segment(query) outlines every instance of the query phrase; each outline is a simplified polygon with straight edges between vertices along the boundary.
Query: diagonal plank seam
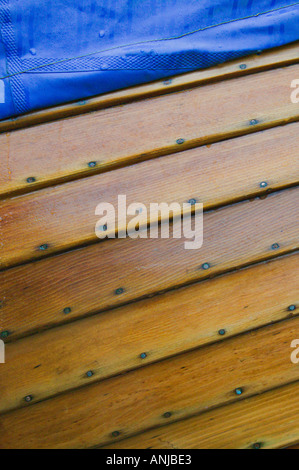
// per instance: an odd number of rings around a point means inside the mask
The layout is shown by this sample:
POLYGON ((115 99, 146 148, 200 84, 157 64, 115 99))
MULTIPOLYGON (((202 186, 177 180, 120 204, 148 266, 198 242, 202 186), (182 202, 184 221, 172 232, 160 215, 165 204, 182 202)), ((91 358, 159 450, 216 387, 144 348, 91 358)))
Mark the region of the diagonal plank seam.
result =
POLYGON ((253 55, 245 56, 242 61, 239 59, 213 67, 208 69, 175 76, 168 79, 159 80, 151 83, 122 90, 77 101, 71 102, 65 105, 56 106, 16 117, 0 121, 0 132, 6 132, 72 116, 78 115, 147 98, 149 97, 160 96, 184 89, 189 89, 205 83, 214 83, 218 81, 228 80, 237 76, 243 76, 294 64, 299 62, 297 51, 298 43, 295 43, 277 48, 253 55), (245 61, 246 67, 239 68, 245 61), (273 61, 270 60, 273 55, 273 61), (277 54, 278 58, 274 59, 277 54))

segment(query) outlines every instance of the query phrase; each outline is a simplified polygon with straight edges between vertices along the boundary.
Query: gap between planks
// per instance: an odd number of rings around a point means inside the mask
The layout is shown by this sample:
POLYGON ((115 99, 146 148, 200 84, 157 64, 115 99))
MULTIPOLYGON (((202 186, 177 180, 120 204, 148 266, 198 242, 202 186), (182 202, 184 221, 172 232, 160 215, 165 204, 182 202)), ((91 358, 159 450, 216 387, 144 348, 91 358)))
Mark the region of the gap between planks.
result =
POLYGON ((12 194, 23 193, 69 180, 107 171, 134 163, 191 148, 297 121, 299 117, 299 107, 291 102, 291 81, 298 75, 299 65, 293 65, 287 67, 204 86, 120 106, 0 135, 0 151, 3 156, 0 162, 0 192, 2 199, 12 194))
POLYGON ((242 202, 204 214, 204 243, 200 250, 185 250, 183 239, 117 239, 105 241, 80 249, 6 270, 0 273, 0 279, 2 287, 1 308, 3 329, 9 332, 12 339, 46 328, 130 302, 134 300, 207 278, 251 264, 298 250, 298 221, 297 212, 299 192, 297 188, 271 194, 266 199, 242 202), (69 309, 69 314, 65 314, 65 308, 69 309))
MULTIPOLYGON (((299 122, 288 125, 215 144, 211 148, 203 147, 160 158, 119 169, 106 174, 96 175, 60 186, 49 188, 0 202, 2 255, 0 268, 6 268, 96 242, 95 225, 98 218, 95 214, 95 209, 100 202, 107 202, 117 208, 119 194, 126 195, 127 205, 137 201, 148 209, 151 202, 176 202, 181 205, 191 200, 204 203, 204 210, 209 210, 242 200, 262 195, 298 184, 299 172, 297 142, 299 122), (22 244, 16 235, 22 234, 22 244), (46 250, 38 249, 47 246, 46 250)), ((106 233, 108 236, 115 221, 108 219, 106 233)), ((156 219, 147 217, 147 223, 156 219)), ((120 229, 127 229, 123 224, 120 229)))
POLYGON ((165 78, 151 83, 133 87, 86 99, 37 111, 27 114, 0 121, 0 132, 5 132, 68 117, 123 104, 133 101, 159 95, 190 88, 214 81, 228 79, 239 76, 241 77, 253 73, 259 72, 270 69, 294 64, 299 61, 298 54, 299 42, 295 42, 288 45, 264 51, 241 58, 206 69, 175 76, 170 79, 165 78))
POLYGON ((241 398, 249 397, 299 380, 299 370, 297 365, 291 362, 291 343, 298 333, 299 318, 294 318, 283 322, 270 326, 177 356, 77 390, 45 401, 1 415, 2 435, 1 448, 83 448, 106 444, 161 425, 167 422, 173 422, 225 404, 236 402, 240 399, 235 390, 241 390, 241 398), (147 403, 147 413, 144 413, 144 403, 147 403), (269 361, 265 359, 270 350, 269 361))
MULTIPOLYGON (((188 419, 166 426, 154 429, 125 440, 102 447, 108 449, 246 449, 275 449, 288 446, 298 441, 299 436, 298 417, 299 411, 298 404, 299 382, 290 385, 284 386, 244 400, 239 403, 227 405, 188 419)), ((296 445, 293 449, 299 449, 296 445)))
POLYGON ((29 337, 6 345, 6 361, 11 367, 0 369, 0 413, 26 405, 23 397, 32 396, 32 404, 60 393, 101 380, 206 345, 298 315, 299 304, 298 293, 298 284, 294 283, 294 279, 299 279, 298 255, 291 255, 251 267, 243 270, 185 288, 110 311, 29 337), (90 371, 92 375, 86 375, 90 371))

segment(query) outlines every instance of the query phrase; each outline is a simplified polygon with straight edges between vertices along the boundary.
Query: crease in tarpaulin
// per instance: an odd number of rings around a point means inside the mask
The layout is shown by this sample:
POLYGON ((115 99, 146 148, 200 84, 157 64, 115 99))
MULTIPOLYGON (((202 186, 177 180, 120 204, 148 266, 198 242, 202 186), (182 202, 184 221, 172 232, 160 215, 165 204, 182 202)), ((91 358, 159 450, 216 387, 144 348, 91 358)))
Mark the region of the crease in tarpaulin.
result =
MULTIPOLYGON (((5 118, 36 109, 79 99, 180 73, 214 65, 255 52, 289 43, 299 39, 298 23, 299 15, 298 2, 294 3, 276 0, 261 0, 258 7, 250 0, 219 1, 203 0, 200 5, 192 0, 164 0, 156 21, 157 11, 151 10, 153 17, 146 17, 141 25, 141 33, 135 33, 138 20, 136 11, 141 2, 119 0, 117 9, 105 9, 105 16, 95 16, 100 4, 111 5, 111 1, 84 0, 84 6, 82 0, 58 0, 53 7, 51 0, 46 0, 42 7, 33 0, 23 0, 22 6, 31 7, 29 16, 15 7, 20 4, 15 0, 0 0, 0 11, 2 54, 0 49, 0 74, 7 90, 7 101, 0 105, 0 118, 5 118), (105 42, 108 47, 101 49, 100 53, 95 50, 95 33, 103 18, 111 29, 115 28, 114 35, 105 42), (78 13, 77 29, 65 27, 62 22, 58 27, 56 3, 78 13), (180 23, 163 28, 162 22, 167 20, 166 15, 182 12, 184 8, 180 23), (61 51, 70 53, 74 51, 67 42, 72 36, 74 45, 79 39, 78 52, 88 52, 64 59, 61 55, 61 51), (47 24, 48 36, 39 30, 45 25, 39 23, 38 15, 42 12, 50 17, 47 24), (147 27, 154 25, 157 32, 148 34, 144 41, 139 41, 147 27), (29 40, 23 32, 29 24, 32 28, 29 40), (47 37, 53 38, 50 46, 46 41, 47 37), (127 12, 132 9, 129 23, 127 12), (86 18, 90 25, 86 29, 86 18), (172 9, 166 9, 171 3, 172 9)), ((145 0, 148 5, 157 5, 158 0, 145 0)))

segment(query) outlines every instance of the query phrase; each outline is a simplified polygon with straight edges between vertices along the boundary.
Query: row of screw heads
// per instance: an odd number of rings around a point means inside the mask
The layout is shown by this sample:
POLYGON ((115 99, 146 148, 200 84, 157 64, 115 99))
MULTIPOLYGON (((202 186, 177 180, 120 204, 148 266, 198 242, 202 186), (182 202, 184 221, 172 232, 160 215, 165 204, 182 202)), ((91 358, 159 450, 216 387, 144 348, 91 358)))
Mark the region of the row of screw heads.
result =
MULTIPOLYGON (((6 339, 11 333, 7 330, 0 332, 0 339, 6 339)), ((296 306, 295 304, 292 304, 287 307, 287 310, 291 312, 295 311, 297 307, 296 306)), ((63 313, 66 314, 67 314, 71 313, 72 309, 69 307, 67 307, 63 309, 63 313)), ((220 336, 224 336, 226 334, 226 330, 224 329, 221 329, 217 331, 220 336)), ((144 352, 145 353, 141 353, 140 356, 141 359, 145 359, 147 356, 148 355, 144 352)))

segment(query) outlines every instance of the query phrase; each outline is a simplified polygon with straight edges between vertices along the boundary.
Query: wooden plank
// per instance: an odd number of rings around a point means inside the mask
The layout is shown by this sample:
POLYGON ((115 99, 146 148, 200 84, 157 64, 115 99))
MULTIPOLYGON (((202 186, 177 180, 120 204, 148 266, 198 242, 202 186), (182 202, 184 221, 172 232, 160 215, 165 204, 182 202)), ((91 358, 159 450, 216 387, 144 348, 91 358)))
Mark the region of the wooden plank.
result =
POLYGON ((298 63, 298 47, 299 43, 296 42, 285 46, 262 52, 222 64, 206 69, 176 76, 168 80, 163 79, 152 83, 113 92, 76 102, 49 108, 5 120, 0 121, 0 132, 21 128, 45 122, 63 118, 129 102, 135 100, 167 93, 200 85, 212 81, 247 75, 247 74, 298 63))
POLYGON ((298 398, 299 390, 299 382, 266 393, 260 396, 253 397, 238 403, 226 406, 180 422, 149 431, 141 435, 112 444, 106 449, 234 449, 276 449, 287 445, 299 439, 299 426, 298 422, 299 408, 298 398))
POLYGON ((218 341, 264 325, 297 315, 299 302, 298 294, 299 272, 298 255, 291 255, 185 288, 159 296, 73 323, 6 345, 6 363, 10 366, 0 369, 0 412, 26 405, 24 397, 28 395, 34 396, 32 402, 40 401, 50 396, 118 374, 209 343, 218 341), (86 373, 91 369, 93 375, 87 379, 86 373), (146 357, 141 356, 145 352, 146 357))
POLYGON ((165 290, 212 276, 252 263, 268 259, 298 249, 298 214, 299 192, 297 187, 270 195, 265 199, 244 202, 206 213, 204 217, 204 243, 200 250, 185 250, 184 239, 139 239, 112 239, 84 248, 0 272, 0 283, 2 287, 1 310, 2 328, 11 333, 11 338, 65 322, 165 290))
POLYGON ((3 197, 9 193, 28 191, 58 182, 108 170, 120 166, 189 148, 256 131, 297 120, 299 115, 298 107, 290 101, 291 81, 299 74, 299 64, 221 82, 94 112, 0 135, 0 193, 3 197))
MULTIPOLYGON (((103 174, 32 193, 28 195, 13 198, 0 203, 0 213, 2 217, 1 235, 3 246, 2 265, 8 267, 31 259, 35 259, 96 240, 95 229, 96 220, 95 209, 98 203, 103 201, 111 203, 116 207, 118 194, 125 194, 127 198, 127 205, 140 200, 149 209, 150 202, 179 202, 181 205, 192 198, 204 204, 206 210, 221 204, 226 204, 236 200, 291 185, 299 181, 299 172, 297 143, 299 123, 294 124, 215 144, 210 148, 203 147, 156 159, 103 174), (46 242, 49 248, 46 252, 36 249, 46 242), (20 243, 17 234, 22 234, 22 243, 20 243), (267 183, 266 188, 260 186, 263 181, 267 183)), ((107 235, 111 225, 108 221, 107 235)))
POLYGON ((0 448, 82 448, 107 444, 113 440, 124 438, 164 423, 178 420, 223 404, 239 400, 237 389, 242 390, 241 399, 279 386, 299 380, 299 368, 290 359, 291 343, 298 333, 299 318, 295 318, 252 332, 154 364, 102 382, 88 386, 37 404, 1 415, 1 439, 0 448))

